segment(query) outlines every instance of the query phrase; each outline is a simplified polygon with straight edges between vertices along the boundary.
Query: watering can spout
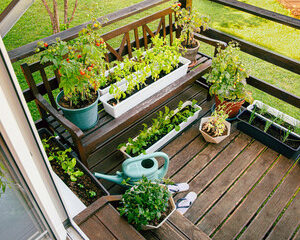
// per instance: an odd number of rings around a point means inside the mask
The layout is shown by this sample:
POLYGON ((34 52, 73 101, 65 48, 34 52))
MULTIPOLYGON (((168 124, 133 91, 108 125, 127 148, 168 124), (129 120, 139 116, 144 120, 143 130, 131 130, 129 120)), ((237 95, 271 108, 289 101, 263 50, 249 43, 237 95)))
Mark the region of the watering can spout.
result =
POLYGON ((123 180, 123 177, 120 175, 123 175, 119 172, 117 172, 117 175, 109 175, 98 173, 94 173, 95 177, 98 178, 104 179, 115 183, 117 184, 121 184, 123 180))

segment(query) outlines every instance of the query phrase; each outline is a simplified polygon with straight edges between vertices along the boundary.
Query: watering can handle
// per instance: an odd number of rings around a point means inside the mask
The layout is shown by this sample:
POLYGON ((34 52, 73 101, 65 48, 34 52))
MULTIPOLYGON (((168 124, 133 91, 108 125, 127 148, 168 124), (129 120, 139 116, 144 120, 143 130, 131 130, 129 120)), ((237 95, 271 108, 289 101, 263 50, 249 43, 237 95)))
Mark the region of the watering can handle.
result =
POLYGON ((168 169, 169 163, 169 159, 168 155, 162 152, 154 152, 154 153, 143 155, 138 156, 133 158, 128 159, 123 162, 123 167, 126 168, 128 164, 129 164, 136 161, 141 161, 141 160, 153 158, 158 157, 163 157, 165 161, 164 164, 164 166, 160 169, 159 170, 159 178, 163 178, 165 175, 168 169))

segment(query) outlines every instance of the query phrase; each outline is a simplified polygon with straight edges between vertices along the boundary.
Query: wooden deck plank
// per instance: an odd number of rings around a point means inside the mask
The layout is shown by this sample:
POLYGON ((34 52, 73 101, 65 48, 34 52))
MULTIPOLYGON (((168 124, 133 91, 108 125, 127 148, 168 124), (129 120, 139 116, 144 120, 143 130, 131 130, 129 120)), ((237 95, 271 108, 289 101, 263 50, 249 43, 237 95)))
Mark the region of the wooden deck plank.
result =
POLYGON ((80 225, 81 230, 85 233, 90 240, 117 240, 111 233, 102 223, 96 216, 93 216, 90 218, 85 222, 80 225))
POLYGON ((178 182, 188 182, 193 178, 212 160, 235 138, 239 133, 239 131, 235 131, 234 133, 231 133, 231 135, 219 144, 214 144, 210 143, 207 147, 196 156, 186 165, 177 172, 172 178, 173 181, 178 182))
POLYGON ((158 238, 162 240, 188 240, 188 238, 187 238, 179 233, 180 232, 175 231, 173 227, 170 223, 166 222, 159 228, 154 230, 151 230, 152 233, 158 238))
POLYGON ((276 162, 278 155, 276 152, 268 148, 255 162, 237 182, 225 195, 205 216, 201 221, 197 224, 199 228, 207 234, 211 235, 226 217, 237 205, 243 198, 251 189, 254 185, 271 166, 276 162))
POLYGON ((190 239, 204 240, 210 240, 210 238, 203 232, 199 229, 191 222, 180 213, 177 211, 175 211, 170 217, 168 220, 171 224, 175 226, 186 236, 190 239))
POLYGON ((274 240, 291 239, 292 235, 300 222, 300 196, 299 191, 298 193, 288 208, 269 235, 267 239, 268 240, 274 240))
POLYGON ((118 240, 140 240, 144 239, 141 234, 140 234, 134 229, 132 225, 128 224, 128 223, 124 218, 120 216, 114 208, 109 204, 107 204, 99 211, 95 214, 101 222, 107 227, 118 240))
MULTIPOLYGON (((189 191, 193 191, 197 193, 198 194, 207 186, 211 183, 214 179, 243 149, 250 143, 251 139, 251 138, 244 134, 240 134, 237 138, 233 140, 227 148, 219 155, 202 171, 193 179, 189 183, 190 187, 189 191)), ((176 194, 175 200, 176 199, 180 198, 186 194, 187 193, 182 193, 177 195, 176 194)))
POLYGON ((248 222, 268 196, 284 176, 289 168, 292 166, 292 161, 282 156, 281 155, 277 162, 264 177, 247 196, 244 200, 238 207, 229 217, 225 223, 221 227, 212 238, 218 240, 230 239, 234 239, 248 222))
POLYGON ((190 208, 185 215, 191 222, 196 223, 199 219, 226 191, 247 168, 259 155, 266 147, 258 141, 254 141, 251 145, 246 148, 231 164, 210 186, 199 196, 190 208))
POLYGON ((292 170, 287 176, 266 204, 250 224, 245 231, 241 236, 240 240, 251 239, 262 239, 286 205, 298 188, 300 181, 300 166, 296 163, 295 167, 292 170))

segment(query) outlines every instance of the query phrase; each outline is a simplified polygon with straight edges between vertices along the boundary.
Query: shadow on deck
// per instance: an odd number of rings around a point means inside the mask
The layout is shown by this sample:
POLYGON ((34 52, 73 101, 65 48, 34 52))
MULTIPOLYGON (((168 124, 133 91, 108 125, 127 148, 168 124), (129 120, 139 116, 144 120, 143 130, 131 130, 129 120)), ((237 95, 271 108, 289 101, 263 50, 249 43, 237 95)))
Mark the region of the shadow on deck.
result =
MULTIPOLYGON (((170 164, 167 176, 171 178, 176 182, 189 182, 190 190, 198 193, 198 198, 185 215, 188 220, 213 239, 300 239, 299 231, 300 221, 300 168, 299 164, 280 155, 259 142, 240 132, 234 128, 229 138, 217 145, 206 143, 198 130, 199 120, 160 150, 170 155, 170 164)), ((135 137, 138 133, 142 126, 138 124, 124 132, 120 136, 99 149, 89 160, 91 171, 113 174, 121 168, 121 164, 124 158, 117 148, 120 143, 124 142, 130 137, 135 137)), ((175 108, 180 100, 196 99, 202 108, 201 117, 209 115, 212 103, 206 100, 207 90, 195 83, 167 103, 170 108, 175 108)), ((175 239, 164 230, 143 234, 148 239, 175 239)), ((103 180, 103 184, 111 194, 120 194, 124 190, 119 186, 103 180)), ((199 239, 187 236, 178 230, 178 239, 199 239)), ((149 123, 156 113, 152 113, 142 122, 149 123)), ((186 193, 175 194, 175 200, 183 197, 186 193)))

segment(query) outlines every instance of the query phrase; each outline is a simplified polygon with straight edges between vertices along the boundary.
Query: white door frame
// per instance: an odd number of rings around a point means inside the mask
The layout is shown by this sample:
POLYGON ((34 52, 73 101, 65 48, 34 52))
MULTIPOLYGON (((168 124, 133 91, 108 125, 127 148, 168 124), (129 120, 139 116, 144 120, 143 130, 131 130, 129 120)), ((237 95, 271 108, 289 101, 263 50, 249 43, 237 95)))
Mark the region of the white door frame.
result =
POLYGON ((50 168, 50 163, 46 161, 47 157, 44 151, 32 118, 22 93, 6 50, 0 36, 0 131, 20 171, 42 212, 56 239, 66 240, 67 233, 63 223, 68 218, 67 214, 52 178, 50 168))

